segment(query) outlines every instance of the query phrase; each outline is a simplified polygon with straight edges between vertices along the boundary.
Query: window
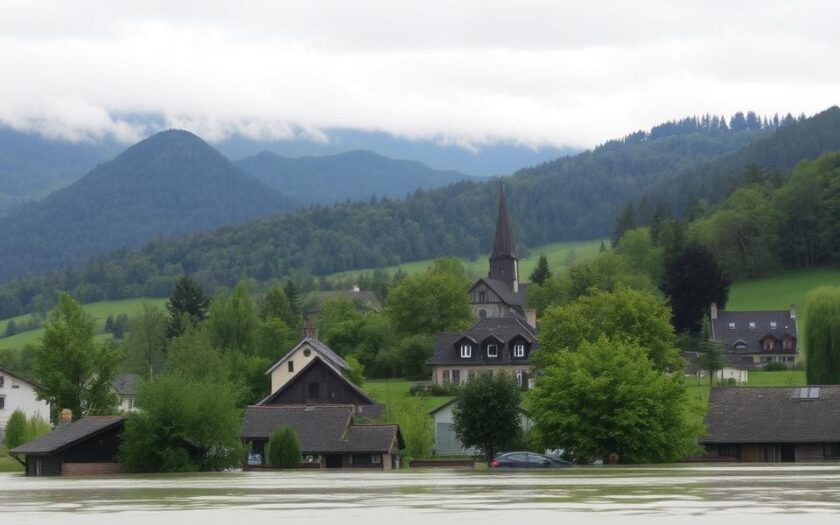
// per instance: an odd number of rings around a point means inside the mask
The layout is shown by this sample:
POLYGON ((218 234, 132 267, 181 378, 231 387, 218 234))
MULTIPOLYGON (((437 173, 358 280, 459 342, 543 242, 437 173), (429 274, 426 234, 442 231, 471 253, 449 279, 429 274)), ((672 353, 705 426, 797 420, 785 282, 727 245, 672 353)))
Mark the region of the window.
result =
POLYGON ((290 360, 288 363, 288 372, 294 372, 294 365, 293 361, 290 360))
POLYGON ((461 358, 471 358, 472 352, 472 348, 470 344, 466 343, 463 343, 460 348, 460 352, 461 358))
POLYGON ((307 348, 303 351, 304 358, 305 357, 309 357, 311 354, 311 350, 307 348))
POLYGON ((487 356, 493 358, 499 357, 498 356, 498 345, 494 344, 491 344, 487 346, 487 356))
POLYGON ((729 324, 728 322, 728 326, 730 330, 734 330, 735 328, 735 324, 734 322, 730 322, 729 324))
POLYGON ((457 369, 452 371, 452 383, 456 385, 460 385, 460 370, 457 370, 457 369))
POLYGON ((521 344, 515 344, 514 347, 514 357, 518 357, 520 358, 525 356, 525 348, 524 344, 519 343, 521 344))
POLYGON ((771 330, 775 330, 777 327, 777 323, 775 321, 771 321, 770 324, 770 326, 771 330))
POLYGON ((523 389, 525 382, 525 372, 522 370, 516 370, 515 374, 515 378, 518 386, 523 389))
POLYGON ((6 409, 5 408, 5 396, 0 396, 0 410, 6 409))
POLYGON ((751 330, 755 330, 756 328, 756 323, 754 322, 749 322, 749 329, 751 330))
POLYGON ((785 337, 783 341, 783 349, 786 350, 792 350, 793 348, 793 338, 789 337, 785 337))
POLYGON ((820 395, 820 387, 803 387, 794 389, 793 396, 791 396, 795 399, 819 399, 820 395))
POLYGON ((0 376, 0 388, 2 388, 4 386, 5 378, 4 376, 0 376))
POLYGON ((372 460, 373 455, 367 454, 352 454, 352 465, 370 465, 373 463, 372 460))
POLYGON ((443 370, 442 375, 443 384, 448 384, 451 382, 450 375, 450 370, 443 370))
POLYGON ((770 336, 763 341, 763 349, 766 351, 772 351, 774 348, 774 341, 770 336))
POLYGON ((318 400, 320 396, 320 383, 316 382, 310 382, 308 390, 309 395, 309 399, 318 400))
POLYGON ((468 382, 473 380, 475 376, 475 372, 471 370, 470 369, 467 373, 467 380, 468 382))
POLYGON ((479 316, 481 320, 486 319, 487 315, 486 311, 483 309, 482 308, 479 312, 479 316))

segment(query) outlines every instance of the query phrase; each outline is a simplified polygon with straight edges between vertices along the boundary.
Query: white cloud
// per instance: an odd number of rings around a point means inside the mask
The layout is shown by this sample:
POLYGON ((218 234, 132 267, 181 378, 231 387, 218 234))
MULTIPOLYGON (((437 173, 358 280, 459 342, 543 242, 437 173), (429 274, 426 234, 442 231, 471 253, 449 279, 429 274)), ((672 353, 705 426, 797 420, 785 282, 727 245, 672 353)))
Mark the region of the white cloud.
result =
POLYGON ((80 141, 111 134, 128 143, 149 131, 112 116, 135 113, 161 114, 171 126, 188 128, 213 141, 235 132, 257 137, 284 137, 301 133, 324 141, 323 128, 342 127, 384 131, 409 137, 430 137, 467 146, 501 140, 532 144, 588 146, 667 119, 708 112, 719 114, 752 108, 762 113, 812 113, 836 103, 840 87, 840 38, 834 27, 840 5, 830 1, 772 2, 678 2, 661 0, 588 2, 524 1, 428 1, 184 2, 148 1, 133 5, 112 1, 35 2, 3 1, 0 22, 0 70, 6 73, 0 85, 0 120, 13 126, 80 141))

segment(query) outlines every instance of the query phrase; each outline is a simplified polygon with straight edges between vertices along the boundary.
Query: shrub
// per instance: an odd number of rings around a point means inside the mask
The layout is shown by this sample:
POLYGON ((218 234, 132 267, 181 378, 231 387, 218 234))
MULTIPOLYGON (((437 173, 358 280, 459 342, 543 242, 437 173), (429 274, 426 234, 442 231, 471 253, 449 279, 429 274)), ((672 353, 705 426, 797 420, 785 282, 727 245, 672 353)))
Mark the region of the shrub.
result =
POLYGON ((28 441, 27 436, 27 419, 25 414, 19 410, 15 410, 8 419, 5 430, 4 444, 9 449, 15 448, 23 444, 28 441))
POLYGON ((405 441, 405 449, 401 452, 402 464, 406 465, 413 459, 427 458, 431 456, 434 444, 434 422, 421 400, 414 398, 407 398, 390 405, 385 415, 385 420, 399 425, 405 441))
POLYGON ((33 440, 51 431, 52 429, 51 424, 38 414, 33 414, 29 419, 27 423, 26 441, 33 440))
POLYGON ((768 362, 764 367, 764 371, 784 371, 788 370, 788 366, 784 363, 780 362, 768 362))
POLYGON ((452 384, 434 384, 427 382, 419 382, 412 385, 409 390, 409 394, 412 396, 419 396, 423 397, 432 396, 457 396, 459 391, 459 386, 452 384))
POLYGON ((299 465, 301 458, 301 452, 298 437, 294 430, 288 426, 282 426, 270 436, 266 448, 266 458, 269 464, 276 468, 293 468, 299 465))

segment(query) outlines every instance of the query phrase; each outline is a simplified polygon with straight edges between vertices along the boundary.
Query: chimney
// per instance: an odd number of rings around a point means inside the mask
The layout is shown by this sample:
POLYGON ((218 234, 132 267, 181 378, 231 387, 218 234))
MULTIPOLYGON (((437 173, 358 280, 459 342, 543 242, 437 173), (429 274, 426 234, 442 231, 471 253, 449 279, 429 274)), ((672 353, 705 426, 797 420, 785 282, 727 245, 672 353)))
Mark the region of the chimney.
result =
POLYGON ((710 312, 710 319, 715 321, 718 317, 718 308, 717 303, 711 303, 710 312))
POLYGON ((72 421, 73 415, 72 410, 64 408, 60 411, 58 421, 59 426, 63 425, 68 424, 72 421))
POLYGON ((303 337, 312 339, 316 340, 318 339, 317 318, 316 314, 313 313, 306 316, 304 322, 303 333, 303 337))
POLYGON ((790 318, 795 320, 797 315, 796 304, 791 304, 790 307, 790 318))
POLYGON ((537 326, 537 314, 536 309, 530 308, 525 311, 526 316, 526 320, 528 324, 534 328, 538 327, 537 326))

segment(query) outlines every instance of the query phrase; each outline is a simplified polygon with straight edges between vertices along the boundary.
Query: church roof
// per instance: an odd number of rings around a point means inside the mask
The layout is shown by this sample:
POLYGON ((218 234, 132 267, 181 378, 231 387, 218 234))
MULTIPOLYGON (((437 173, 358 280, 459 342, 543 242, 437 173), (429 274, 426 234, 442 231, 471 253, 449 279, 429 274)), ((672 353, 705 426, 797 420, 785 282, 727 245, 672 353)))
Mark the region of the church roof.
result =
POLYGON ((491 258, 504 257, 509 257, 516 258, 516 254, 511 232, 510 223, 507 210, 504 189, 502 185, 499 196, 499 205, 497 222, 491 258))
POLYGON ((509 306, 524 306, 527 301, 527 291, 530 283, 518 283, 518 292, 514 292, 505 282, 496 279, 488 278, 480 278, 473 286, 473 288, 482 282, 486 284, 493 292, 497 294, 502 301, 509 306))

